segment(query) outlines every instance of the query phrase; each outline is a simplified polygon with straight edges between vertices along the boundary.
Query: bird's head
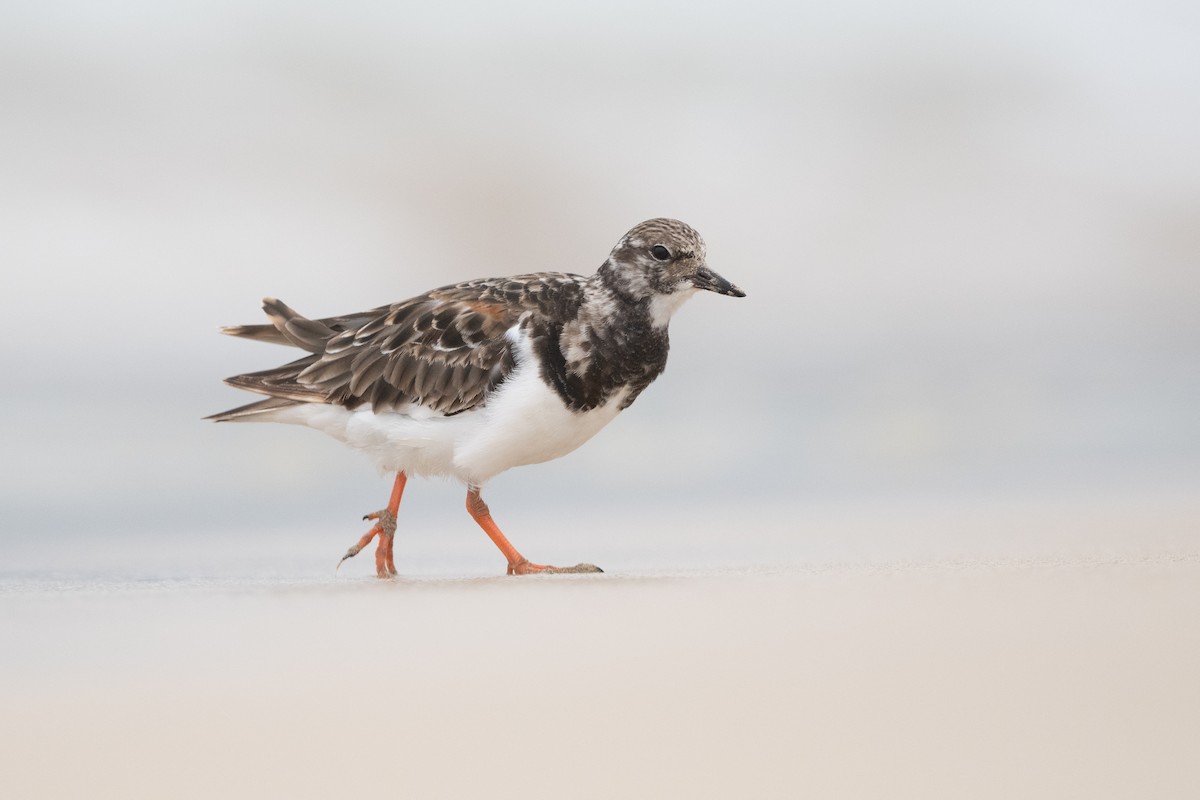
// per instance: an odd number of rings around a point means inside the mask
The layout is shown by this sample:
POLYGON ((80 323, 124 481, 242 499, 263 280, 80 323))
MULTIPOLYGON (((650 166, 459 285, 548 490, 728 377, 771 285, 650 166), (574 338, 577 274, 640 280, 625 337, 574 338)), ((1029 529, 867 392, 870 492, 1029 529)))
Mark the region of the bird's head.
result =
POLYGON ((640 223, 628 232, 616 245, 602 268, 610 285, 623 296, 633 300, 649 300, 656 323, 664 324, 683 301, 701 289, 735 297, 745 297, 745 292, 706 266, 706 246, 699 234, 687 224, 674 219, 656 218, 640 223))

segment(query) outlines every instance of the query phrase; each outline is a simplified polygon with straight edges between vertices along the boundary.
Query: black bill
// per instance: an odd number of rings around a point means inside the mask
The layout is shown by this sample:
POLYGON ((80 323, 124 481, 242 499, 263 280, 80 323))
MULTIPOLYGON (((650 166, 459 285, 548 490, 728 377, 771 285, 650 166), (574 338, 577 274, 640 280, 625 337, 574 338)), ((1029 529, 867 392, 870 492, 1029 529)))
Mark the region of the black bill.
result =
POLYGON ((742 297, 746 296, 744 291, 707 267, 703 267, 696 272, 692 279, 694 285, 698 288, 715 292, 722 295, 737 297, 742 297))

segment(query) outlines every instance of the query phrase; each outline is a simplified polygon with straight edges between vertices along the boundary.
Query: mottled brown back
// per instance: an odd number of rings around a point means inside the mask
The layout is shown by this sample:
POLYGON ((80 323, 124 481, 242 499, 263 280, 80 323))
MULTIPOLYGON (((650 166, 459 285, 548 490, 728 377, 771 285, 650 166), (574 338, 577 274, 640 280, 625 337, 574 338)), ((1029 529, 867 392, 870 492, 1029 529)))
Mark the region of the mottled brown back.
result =
MULTIPOLYGON (((515 364, 506 333, 526 313, 557 320, 572 319, 582 299, 585 277, 560 273, 542 273, 508 278, 475 280, 444 287, 405 301, 359 314, 315 320, 306 319, 271 297, 263 302, 272 325, 232 327, 224 330, 231 335, 296 346, 312 354, 275 369, 230 377, 227 384, 293 402, 333 403, 353 409, 369 403, 375 411, 395 410, 415 402, 449 416, 475 407, 508 376, 515 364)), ((222 420, 277 408, 280 402, 264 401, 214 416, 222 420)))

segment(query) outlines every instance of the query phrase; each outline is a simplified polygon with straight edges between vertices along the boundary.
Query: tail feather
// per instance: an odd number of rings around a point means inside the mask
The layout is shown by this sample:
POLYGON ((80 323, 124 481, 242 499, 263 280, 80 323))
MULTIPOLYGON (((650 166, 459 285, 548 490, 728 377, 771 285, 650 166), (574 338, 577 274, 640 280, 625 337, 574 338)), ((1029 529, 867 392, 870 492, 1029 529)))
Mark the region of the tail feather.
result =
POLYGON ((297 381, 298 376, 315 361, 316 357, 310 355, 281 366, 265 370, 237 375, 224 379, 227 385, 253 392, 304 402, 324 402, 327 398, 327 392, 297 381))
POLYGON ((371 312, 319 320, 305 318, 278 299, 268 297, 263 299, 263 310, 271 320, 270 324, 228 326, 221 329, 222 333, 247 339, 297 347, 311 354, 280 367, 229 377, 225 381, 228 385, 269 396, 265 399, 207 417, 211 420, 226 421, 258 417, 267 412, 305 402, 328 402, 328 391, 313 388, 298 380, 298 376, 324 353, 327 342, 349 326, 360 326, 378 312, 371 312))
POLYGON ((263 309, 279 332, 290 344, 318 355, 324 352, 327 341, 335 335, 335 331, 320 321, 307 319, 277 299, 268 297, 263 299, 263 309))
POLYGON ((222 333, 238 337, 298 347, 312 353, 319 354, 324 352, 326 342, 335 335, 338 331, 321 321, 307 319, 276 298, 267 297, 263 299, 263 310, 271 320, 271 324, 227 326, 221 329, 222 333))
POLYGON ((203 419, 219 422, 226 421, 236 421, 254 417, 278 409, 298 405, 300 401, 282 397, 268 397, 268 398, 209 416, 203 419))
POLYGON ((227 335, 288 346, 293 345, 273 324, 259 324, 257 325, 244 325, 224 326, 220 328, 220 332, 227 335))

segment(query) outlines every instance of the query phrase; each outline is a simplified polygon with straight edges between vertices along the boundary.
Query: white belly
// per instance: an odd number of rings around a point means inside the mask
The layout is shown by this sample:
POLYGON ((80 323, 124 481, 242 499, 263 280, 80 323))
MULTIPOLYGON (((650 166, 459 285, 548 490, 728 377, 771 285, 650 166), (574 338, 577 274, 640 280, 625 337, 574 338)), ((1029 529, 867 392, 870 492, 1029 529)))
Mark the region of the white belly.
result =
POLYGON ((603 406, 582 413, 566 409, 558 395, 541 378, 523 336, 515 343, 516 367, 483 407, 447 417, 420 407, 376 414, 367 406, 352 411, 332 404, 307 403, 282 409, 259 419, 305 425, 322 431, 368 454, 382 471, 404 471, 409 474, 451 476, 476 487, 511 467, 553 460, 575 450, 616 417, 627 392, 623 389, 603 406))

